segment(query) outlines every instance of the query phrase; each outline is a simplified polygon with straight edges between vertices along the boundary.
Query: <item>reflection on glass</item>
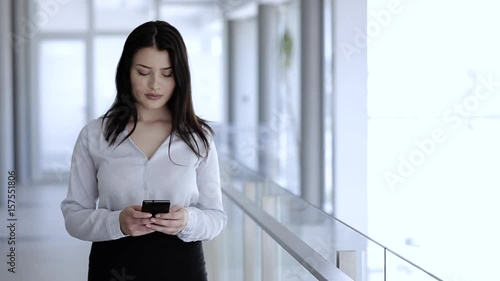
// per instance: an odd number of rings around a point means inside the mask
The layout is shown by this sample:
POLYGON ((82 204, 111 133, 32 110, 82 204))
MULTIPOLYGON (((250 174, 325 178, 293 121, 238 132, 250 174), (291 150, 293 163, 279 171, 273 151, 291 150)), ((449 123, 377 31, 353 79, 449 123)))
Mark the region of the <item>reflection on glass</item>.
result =
POLYGON ((69 170, 71 154, 79 131, 86 122, 86 100, 85 95, 86 91, 85 74, 85 42, 74 40, 52 40, 50 41, 42 41, 40 45, 40 68, 38 73, 40 109, 37 128, 40 139, 40 157, 42 170, 47 172, 54 173, 60 178, 60 174, 69 170))

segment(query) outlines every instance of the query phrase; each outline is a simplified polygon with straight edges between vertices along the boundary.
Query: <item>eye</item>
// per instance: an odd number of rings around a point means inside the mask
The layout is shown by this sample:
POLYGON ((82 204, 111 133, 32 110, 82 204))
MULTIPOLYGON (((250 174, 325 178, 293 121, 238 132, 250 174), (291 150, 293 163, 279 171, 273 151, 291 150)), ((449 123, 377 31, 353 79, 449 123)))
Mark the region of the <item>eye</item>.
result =
POLYGON ((138 71, 138 74, 141 76, 146 76, 149 74, 147 73, 143 73, 145 72, 138 71))
POLYGON ((173 75, 173 73, 169 73, 171 74, 162 74, 163 77, 172 77, 173 75))

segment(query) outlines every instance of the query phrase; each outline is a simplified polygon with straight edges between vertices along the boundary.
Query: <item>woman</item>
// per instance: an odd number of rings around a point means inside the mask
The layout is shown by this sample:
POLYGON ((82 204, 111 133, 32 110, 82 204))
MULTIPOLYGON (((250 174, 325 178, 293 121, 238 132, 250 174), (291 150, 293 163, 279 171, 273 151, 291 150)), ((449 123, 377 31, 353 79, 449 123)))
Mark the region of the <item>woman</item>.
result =
POLYGON ((68 193, 61 205, 68 233, 79 239, 93 242, 89 258, 88 280, 207 280, 201 241, 213 239, 225 226, 227 219, 222 206, 217 153, 212 136, 213 132, 207 122, 195 115, 192 104, 190 75, 186 49, 180 33, 171 24, 161 21, 143 23, 128 36, 116 72, 117 96, 111 108, 100 118, 92 121, 82 129, 76 143, 72 159, 68 193), (171 200, 170 212, 152 215, 141 211, 141 202, 146 199, 171 200))

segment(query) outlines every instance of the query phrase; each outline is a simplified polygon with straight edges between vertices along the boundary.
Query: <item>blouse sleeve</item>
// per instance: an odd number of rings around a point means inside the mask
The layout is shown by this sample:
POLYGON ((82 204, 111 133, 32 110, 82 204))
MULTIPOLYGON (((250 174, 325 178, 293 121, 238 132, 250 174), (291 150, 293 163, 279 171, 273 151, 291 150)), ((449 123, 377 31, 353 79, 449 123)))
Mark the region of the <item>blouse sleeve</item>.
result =
POLYGON ((91 128, 88 125, 83 128, 78 137, 73 151, 67 197, 61 202, 61 208, 65 221, 65 225, 67 230, 70 235, 79 239, 89 241, 101 241, 118 239, 125 236, 120 229, 119 217, 120 211, 112 211, 105 209, 96 209, 98 197, 97 178, 97 170, 92 159, 90 151, 92 144, 96 145, 101 135, 101 130, 91 128))
POLYGON ((210 146, 207 157, 200 162, 196 170, 197 178, 196 177, 199 193, 199 198, 197 204, 186 208, 189 215, 187 224, 183 231, 178 234, 178 237, 185 242, 196 241, 210 240, 217 236, 222 230, 226 224, 227 220, 227 216, 223 209, 222 200, 222 193, 220 183, 220 179, 218 158, 215 144, 212 139, 210 142, 210 146))

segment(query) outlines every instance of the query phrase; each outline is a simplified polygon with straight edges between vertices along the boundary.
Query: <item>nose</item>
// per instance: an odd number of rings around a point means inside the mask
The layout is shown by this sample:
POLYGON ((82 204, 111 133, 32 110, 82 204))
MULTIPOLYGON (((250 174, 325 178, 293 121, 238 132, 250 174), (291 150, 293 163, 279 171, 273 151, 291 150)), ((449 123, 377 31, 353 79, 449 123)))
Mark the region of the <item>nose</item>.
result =
POLYGON ((149 81, 149 88, 154 91, 156 92, 157 91, 160 89, 159 83, 159 79, 154 75, 152 75, 149 81))

